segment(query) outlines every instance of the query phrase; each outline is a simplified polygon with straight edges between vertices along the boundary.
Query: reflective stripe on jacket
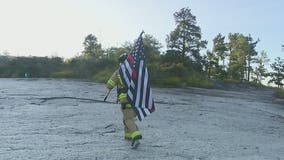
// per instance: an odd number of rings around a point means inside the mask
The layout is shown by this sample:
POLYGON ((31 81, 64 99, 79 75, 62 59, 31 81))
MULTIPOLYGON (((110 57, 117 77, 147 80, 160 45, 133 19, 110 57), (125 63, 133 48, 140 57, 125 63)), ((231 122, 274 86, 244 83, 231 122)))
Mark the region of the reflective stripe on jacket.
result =
POLYGON ((107 82, 107 87, 108 89, 112 89, 116 86, 117 86, 118 92, 118 100, 122 103, 128 103, 127 96, 126 92, 127 92, 125 87, 122 81, 121 77, 119 73, 119 72, 118 68, 112 75, 111 77, 107 82))

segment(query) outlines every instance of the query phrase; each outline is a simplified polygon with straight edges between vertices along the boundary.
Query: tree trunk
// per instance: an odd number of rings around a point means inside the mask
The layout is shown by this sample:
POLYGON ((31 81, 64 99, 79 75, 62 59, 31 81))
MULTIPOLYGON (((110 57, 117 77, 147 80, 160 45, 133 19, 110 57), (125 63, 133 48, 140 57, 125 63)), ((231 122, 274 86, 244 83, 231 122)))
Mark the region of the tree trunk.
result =
POLYGON ((248 76, 247 74, 248 77, 247 78, 249 83, 250 79, 250 57, 248 60, 248 71, 247 69, 248 76))

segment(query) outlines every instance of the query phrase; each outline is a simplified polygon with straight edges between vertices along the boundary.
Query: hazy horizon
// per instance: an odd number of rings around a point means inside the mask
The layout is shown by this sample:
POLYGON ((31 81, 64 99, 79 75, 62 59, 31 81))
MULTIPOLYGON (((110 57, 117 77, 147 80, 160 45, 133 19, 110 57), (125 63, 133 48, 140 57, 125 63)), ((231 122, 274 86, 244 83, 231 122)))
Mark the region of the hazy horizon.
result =
POLYGON ((67 58, 73 57, 84 49, 82 44, 87 34, 92 34, 96 36, 104 49, 111 47, 119 47, 127 41, 132 42, 139 34, 143 30, 148 34, 152 35, 164 46, 163 50, 166 49, 165 39, 167 34, 174 30, 175 26, 173 13, 178 11, 182 8, 189 7, 197 19, 197 25, 201 27, 203 38, 209 42, 206 49, 201 51, 204 53, 208 50, 212 50, 212 39, 219 33, 226 36, 230 33, 242 33, 245 35, 251 34, 254 40, 261 39, 256 48, 259 52, 263 50, 267 52, 270 59, 282 56, 281 46, 284 42, 284 23, 281 19, 284 12, 281 7, 284 6, 284 2, 277 0, 272 2, 251 0, 231 0, 230 2, 223 0, 212 1, 206 0, 200 1, 194 0, 160 1, 162 0, 153 1, 147 0, 143 1, 115 0, 102 1, 96 0, 85 0, 81 1, 75 0, 45 0, 41 1, 35 0, 11 0, 7 1, 0 1, 0 18, 2 23, 0 31, 0 54, 7 52, 14 56, 57 56, 67 58))

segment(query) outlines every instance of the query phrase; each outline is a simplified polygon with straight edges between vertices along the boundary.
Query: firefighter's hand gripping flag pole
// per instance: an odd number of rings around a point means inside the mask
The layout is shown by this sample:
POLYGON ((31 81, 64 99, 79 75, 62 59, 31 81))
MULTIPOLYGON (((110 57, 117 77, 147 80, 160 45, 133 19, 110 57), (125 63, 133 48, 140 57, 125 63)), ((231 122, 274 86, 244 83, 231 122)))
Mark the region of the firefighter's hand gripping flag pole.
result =
POLYGON ((135 108, 138 118, 140 121, 146 117, 146 116, 155 111, 155 107, 154 102, 152 95, 152 90, 150 86, 148 71, 145 61, 144 47, 143 42, 143 38, 142 36, 144 32, 143 30, 140 35, 136 41, 132 50, 128 55, 127 59, 123 62, 120 66, 119 72, 122 78, 123 83, 128 87, 127 96, 128 100, 135 108))

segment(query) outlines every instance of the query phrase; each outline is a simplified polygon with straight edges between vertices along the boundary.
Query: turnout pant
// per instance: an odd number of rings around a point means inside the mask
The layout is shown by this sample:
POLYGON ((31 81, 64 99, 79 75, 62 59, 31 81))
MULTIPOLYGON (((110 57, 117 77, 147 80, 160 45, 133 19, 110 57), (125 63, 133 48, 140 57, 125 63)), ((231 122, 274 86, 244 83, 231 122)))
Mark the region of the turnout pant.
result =
POLYGON ((128 139, 133 139, 137 137, 137 136, 141 136, 141 134, 136 124, 135 125, 136 114, 135 110, 131 107, 131 108, 122 107, 123 119, 124 128, 125 134, 125 138, 128 139))

